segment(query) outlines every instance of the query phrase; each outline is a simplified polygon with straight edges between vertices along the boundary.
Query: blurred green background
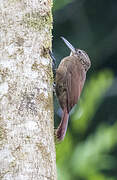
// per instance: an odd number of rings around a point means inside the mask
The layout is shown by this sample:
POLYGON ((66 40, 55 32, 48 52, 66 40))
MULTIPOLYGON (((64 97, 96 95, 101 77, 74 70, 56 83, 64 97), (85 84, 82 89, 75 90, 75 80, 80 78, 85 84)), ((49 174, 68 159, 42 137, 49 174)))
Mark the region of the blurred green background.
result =
MULTIPOLYGON (((68 49, 60 38, 60 36, 64 36, 68 40, 76 47, 85 50, 88 54, 93 65, 87 74, 87 78, 80 100, 71 113, 67 134, 63 142, 56 145, 57 157, 58 180, 117 180, 117 76, 117 5, 117 0, 54 0, 53 9, 53 51, 59 65, 61 59, 70 53, 68 49)), ((60 120, 61 113, 59 105, 55 97, 55 126, 57 126, 60 120)))

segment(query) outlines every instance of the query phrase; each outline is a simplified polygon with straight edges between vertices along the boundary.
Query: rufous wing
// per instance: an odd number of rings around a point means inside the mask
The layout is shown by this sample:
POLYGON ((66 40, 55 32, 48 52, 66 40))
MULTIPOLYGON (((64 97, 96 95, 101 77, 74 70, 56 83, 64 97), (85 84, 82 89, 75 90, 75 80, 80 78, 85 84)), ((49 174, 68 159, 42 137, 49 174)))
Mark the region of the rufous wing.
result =
POLYGON ((75 64, 77 63, 73 63, 69 64, 68 69, 66 75, 67 92, 67 96, 68 96, 67 100, 68 100, 67 104, 68 112, 70 111, 75 104, 77 104, 79 98, 84 84, 86 74, 81 64, 80 65, 80 61, 79 63, 75 64))

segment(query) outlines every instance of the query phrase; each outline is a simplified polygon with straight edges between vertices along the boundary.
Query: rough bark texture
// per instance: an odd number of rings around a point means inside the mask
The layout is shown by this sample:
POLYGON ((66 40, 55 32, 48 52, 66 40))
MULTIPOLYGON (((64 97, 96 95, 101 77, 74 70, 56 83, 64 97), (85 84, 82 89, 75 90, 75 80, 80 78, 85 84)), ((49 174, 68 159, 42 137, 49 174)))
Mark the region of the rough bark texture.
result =
POLYGON ((53 111, 52 88, 52 80, 51 61, 48 55, 48 50, 51 46, 51 26, 52 22, 51 11, 51 0, 1 0, 0 3, 0 180, 43 180, 49 179, 56 180, 56 164, 54 140, 53 111))

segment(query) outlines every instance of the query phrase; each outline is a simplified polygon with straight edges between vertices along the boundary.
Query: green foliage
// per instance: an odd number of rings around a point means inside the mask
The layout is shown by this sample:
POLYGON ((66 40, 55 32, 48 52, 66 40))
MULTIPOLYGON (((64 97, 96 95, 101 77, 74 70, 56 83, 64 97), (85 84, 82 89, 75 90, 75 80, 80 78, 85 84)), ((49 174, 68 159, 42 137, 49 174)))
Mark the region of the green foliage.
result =
POLYGON ((53 7, 53 11, 58 10, 62 8, 69 3, 73 2, 71 1, 73 0, 61 0, 63 1, 59 0, 54 0, 54 2, 52 3, 54 3, 53 7))
POLYGON ((113 168, 113 166, 115 163, 113 158, 108 154, 111 149, 117 144, 117 138, 116 134, 117 124, 114 125, 109 127, 103 124, 98 128, 97 128, 96 132, 88 137, 85 142, 81 143, 76 147, 74 152, 72 155, 71 166, 74 173, 81 176, 91 180, 95 180, 96 178, 100 176, 100 180, 103 179, 107 180, 106 179, 102 174, 101 176, 100 170, 107 170, 113 168))
POLYGON ((63 0, 65 1, 55 0, 54 6, 54 10, 61 9, 60 13, 58 12, 54 22, 54 32, 53 30, 55 52, 59 55, 66 56, 66 51, 58 38, 62 33, 64 37, 68 37, 68 39, 76 47, 86 50, 91 57, 92 67, 90 72, 96 70, 91 75, 88 73, 89 80, 86 81, 82 94, 78 103, 71 113, 67 134, 63 142, 56 146, 57 156, 58 180, 117 180, 117 142, 116 133, 117 125, 116 120, 117 114, 116 110, 117 102, 116 79, 113 83, 113 72, 117 75, 117 57, 115 41, 117 32, 117 28, 116 21, 117 17, 116 8, 117 1, 108 1, 104 0, 100 1, 89 0, 91 1, 81 0, 63 0), (110 68, 112 71, 107 70, 103 70, 104 66, 110 68), (68 7, 63 9, 64 6, 72 2, 68 7), (103 69, 100 73, 98 69, 103 69))
POLYGON ((116 134, 117 124, 111 125, 111 126, 104 123, 105 122, 101 123, 95 128, 94 132, 90 132, 85 136, 89 126, 92 122, 93 118, 103 99, 106 92, 112 84, 113 80, 113 74, 108 70, 103 71, 98 74, 93 75, 85 87, 80 103, 76 106, 74 114, 73 113, 71 123, 72 127, 72 133, 68 130, 67 134, 63 142, 56 146, 57 154, 58 180, 70 180, 74 179, 83 180, 115 180, 115 178, 106 176, 102 171, 112 170, 116 163, 114 157, 110 153, 117 143, 117 138, 116 134), (80 137, 77 137, 77 133, 80 136, 80 137), (80 140, 75 141, 79 138, 80 140))
POLYGON ((110 86, 112 83, 112 74, 110 71, 106 70, 102 72, 101 72, 98 74, 93 74, 93 76, 90 80, 90 82, 86 85, 85 86, 84 92, 84 96, 78 104, 76 108, 75 107, 76 111, 72 116, 72 120, 73 118, 72 124, 74 131, 84 133, 88 127, 88 123, 89 124, 103 99, 104 95, 106 91, 110 86))

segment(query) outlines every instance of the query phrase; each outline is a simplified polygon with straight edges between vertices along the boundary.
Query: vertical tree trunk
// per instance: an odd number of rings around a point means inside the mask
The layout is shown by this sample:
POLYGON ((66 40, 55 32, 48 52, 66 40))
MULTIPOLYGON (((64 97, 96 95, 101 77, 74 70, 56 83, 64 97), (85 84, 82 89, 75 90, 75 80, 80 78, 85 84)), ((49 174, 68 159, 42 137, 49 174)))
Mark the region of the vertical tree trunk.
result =
POLYGON ((54 139, 53 116, 52 83, 51 61, 48 55, 48 50, 51 46, 51 26, 52 22, 51 11, 51 0, 1 0, 0 5, 0 71, 0 179, 3 180, 45 180, 47 179, 56 180, 56 167, 54 139))

